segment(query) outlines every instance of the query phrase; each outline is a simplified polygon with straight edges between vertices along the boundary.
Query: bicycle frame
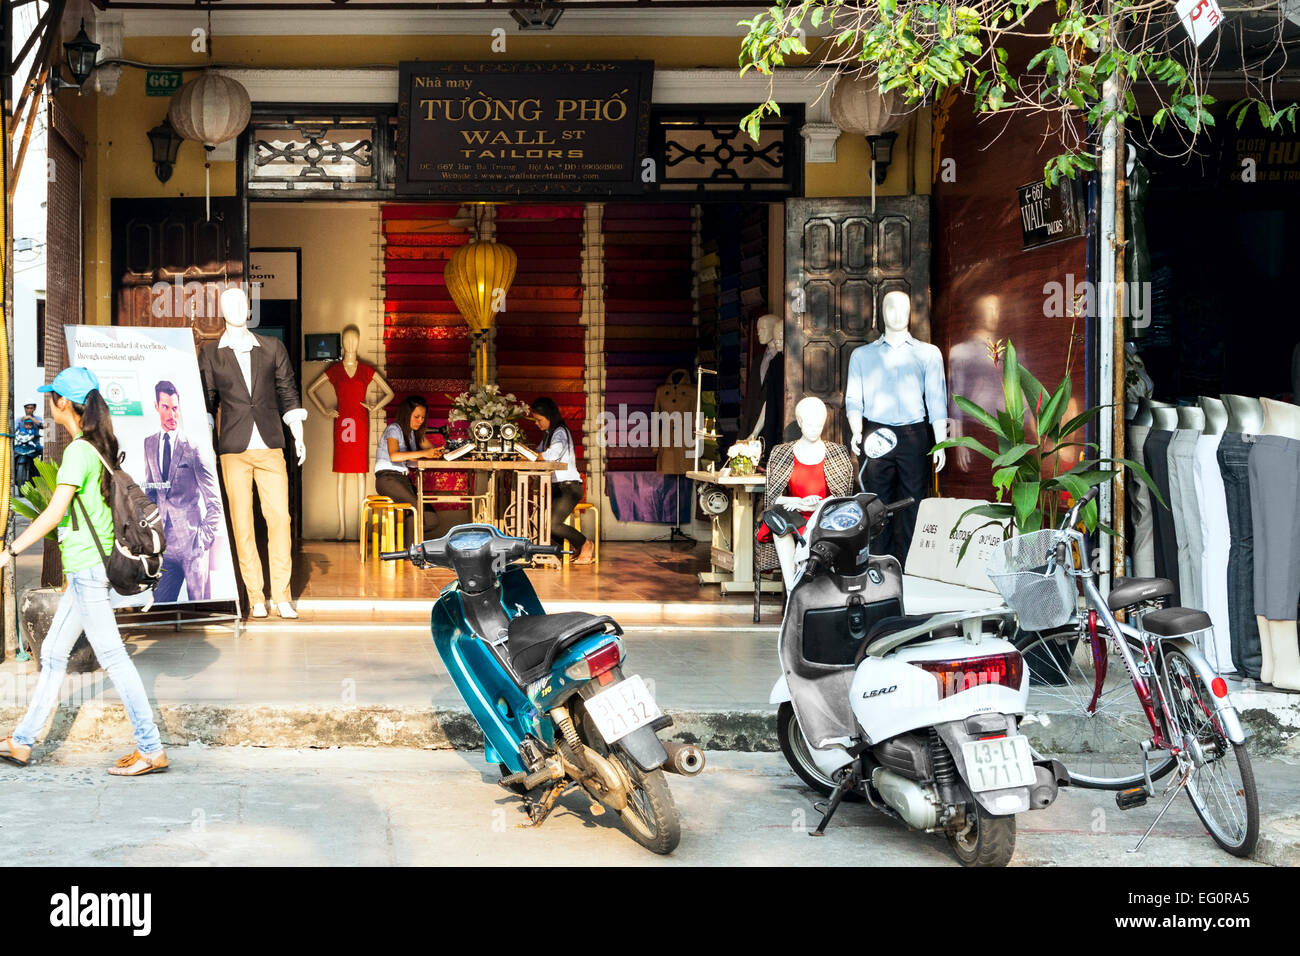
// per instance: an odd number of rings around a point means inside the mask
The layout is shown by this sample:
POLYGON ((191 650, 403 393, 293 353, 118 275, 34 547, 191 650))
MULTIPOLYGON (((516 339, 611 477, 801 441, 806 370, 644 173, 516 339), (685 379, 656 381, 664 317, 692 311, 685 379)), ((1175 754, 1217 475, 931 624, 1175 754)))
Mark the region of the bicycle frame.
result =
MULTIPOLYGON (((1197 647, 1190 640, 1180 637, 1150 639, 1143 629, 1119 622, 1098 589, 1091 568, 1086 540, 1078 539, 1078 565, 1068 559, 1062 566, 1064 571, 1077 580, 1091 611, 1101 619, 1125 666, 1152 730, 1151 750, 1166 750, 1183 762, 1183 729, 1168 702, 1173 689, 1161 682, 1161 672, 1168 681, 1168 668, 1164 666, 1164 643, 1171 642, 1186 656, 1208 687, 1212 687, 1217 676, 1197 647), (1156 693, 1141 673, 1127 641, 1121 639, 1121 634, 1135 639, 1143 649, 1145 659, 1151 660, 1153 650, 1158 653, 1160 666, 1151 668, 1156 693), (1165 734, 1154 705, 1157 697, 1169 736, 1165 734)), ((1215 696, 1215 700, 1224 702, 1216 707, 1215 715, 1226 738, 1234 744, 1244 743, 1245 735, 1235 708, 1227 699, 1215 696)), ((1071 511, 1059 530, 1064 532, 1075 524, 1080 503, 1071 511)), ((1049 555, 1049 563, 1058 560, 1058 554, 1049 555)), ((1067 540, 1066 549, 1068 558, 1069 544, 1067 540)))

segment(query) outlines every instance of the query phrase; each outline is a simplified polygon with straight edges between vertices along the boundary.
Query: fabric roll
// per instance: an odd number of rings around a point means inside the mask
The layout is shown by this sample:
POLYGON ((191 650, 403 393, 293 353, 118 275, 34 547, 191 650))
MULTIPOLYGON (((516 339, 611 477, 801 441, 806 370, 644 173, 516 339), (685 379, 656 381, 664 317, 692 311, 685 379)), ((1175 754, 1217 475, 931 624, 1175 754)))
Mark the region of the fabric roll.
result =
POLYGON ((1174 433, 1170 431, 1153 429, 1147 436, 1144 453, 1147 469, 1167 505, 1163 507, 1153 501, 1153 534, 1155 566, 1155 576, 1169 579, 1175 585, 1171 604, 1178 605, 1179 587, 1177 553, 1177 543, 1170 502, 1170 481, 1168 461, 1169 445, 1174 433))
MULTIPOLYGON (((1133 528, 1132 539, 1129 550, 1133 560, 1133 574, 1137 577, 1155 577, 1155 559, 1153 502, 1148 487, 1134 474, 1129 471, 1126 475, 1129 507, 1133 528)), ((1131 457, 1147 468, 1142 448, 1150 431, 1150 426, 1129 425, 1127 429, 1127 439, 1131 457)))
POLYGON ((1213 637, 1205 648, 1210 663, 1220 674, 1236 670, 1232 655, 1231 620, 1228 604, 1228 566, 1231 541, 1226 494, 1217 456, 1222 435, 1203 435, 1197 439, 1194 460, 1194 477, 1197 499, 1200 504, 1200 523, 1202 546, 1201 577, 1201 594, 1205 610, 1210 616, 1213 626, 1213 637))
POLYGON ((1201 564, 1202 546, 1200 522, 1200 508, 1194 482, 1194 464, 1196 445, 1201 433, 1192 429, 1177 429, 1173 433, 1168 450, 1170 504, 1176 539, 1180 602, 1183 607, 1204 610, 1204 604, 1201 593, 1201 564))
POLYGON ((1224 487, 1229 520, 1230 542, 1228 565, 1228 607, 1232 658, 1237 672, 1253 679, 1259 679, 1262 665, 1262 650, 1254 606, 1254 534, 1248 471, 1249 454, 1254 442, 1254 436, 1244 436, 1239 433, 1225 433, 1218 446, 1217 456, 1224 487))
POLYGON ((1254 589, 1255 613, 1269 620, 1296 620, 1300 591, 1300 441, 1273 435, 1258 436, 1249 458, 1248 469, 1252 518, 1255 538, 1254 589))

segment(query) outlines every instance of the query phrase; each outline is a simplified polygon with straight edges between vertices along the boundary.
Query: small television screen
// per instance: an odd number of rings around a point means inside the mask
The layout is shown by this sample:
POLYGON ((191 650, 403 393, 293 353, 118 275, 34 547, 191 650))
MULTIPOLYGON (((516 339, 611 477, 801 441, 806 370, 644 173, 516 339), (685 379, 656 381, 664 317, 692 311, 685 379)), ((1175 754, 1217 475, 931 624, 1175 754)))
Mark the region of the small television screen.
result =
POLYGON ((338 360, 341 356, 341 338, 340 333, 317 333, 304 335, 304 361, 327 361, 338 360))

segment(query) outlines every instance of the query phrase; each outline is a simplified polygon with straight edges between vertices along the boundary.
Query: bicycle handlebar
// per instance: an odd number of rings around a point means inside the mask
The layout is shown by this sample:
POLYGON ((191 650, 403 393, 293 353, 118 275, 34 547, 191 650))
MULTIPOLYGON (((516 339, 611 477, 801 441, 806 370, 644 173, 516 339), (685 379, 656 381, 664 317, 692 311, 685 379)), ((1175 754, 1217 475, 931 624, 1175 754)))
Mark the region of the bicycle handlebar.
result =
POLYGON ((1089 501, 1095 500, 1099 496, 1102 486, 1100 483, 1092 486, 1086 494, 1076 502, 1068 513, 1061 526, 1062 530, 1073 527, 1077 523, 1079 514, 1089 501))

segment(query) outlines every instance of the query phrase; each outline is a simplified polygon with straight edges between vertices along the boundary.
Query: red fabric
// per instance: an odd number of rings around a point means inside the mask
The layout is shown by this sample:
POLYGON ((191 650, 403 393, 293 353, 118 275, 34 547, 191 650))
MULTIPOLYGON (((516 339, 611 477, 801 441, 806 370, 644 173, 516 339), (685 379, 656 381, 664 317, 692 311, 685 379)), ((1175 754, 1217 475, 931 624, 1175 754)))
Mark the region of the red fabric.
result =
MULTIPOLYGON (((829 496, 829 488, 825 477, 824 462, 813 465, 804 464, 795 457, 793 471, 784 496, 799 498, 814 495, 823 498, 829 496)), ((765 523, 760 528, 755 540, 766 543, 773 539, 770 530, 765 523)), ((812 511, 801 511, 804 521, 799 528, 799 533, 803 534, 812 511)))
POLYGON ((369 471, 369 413, 363 403, 368 388, 375 374, 375 369, 364 363, 358 363, 355 374, 349 377, 342 361, 329 367, 324 374, 335 388, 339 415, 334 421, 333 440, 333 471, 342 474, 363 474, 369 471))

